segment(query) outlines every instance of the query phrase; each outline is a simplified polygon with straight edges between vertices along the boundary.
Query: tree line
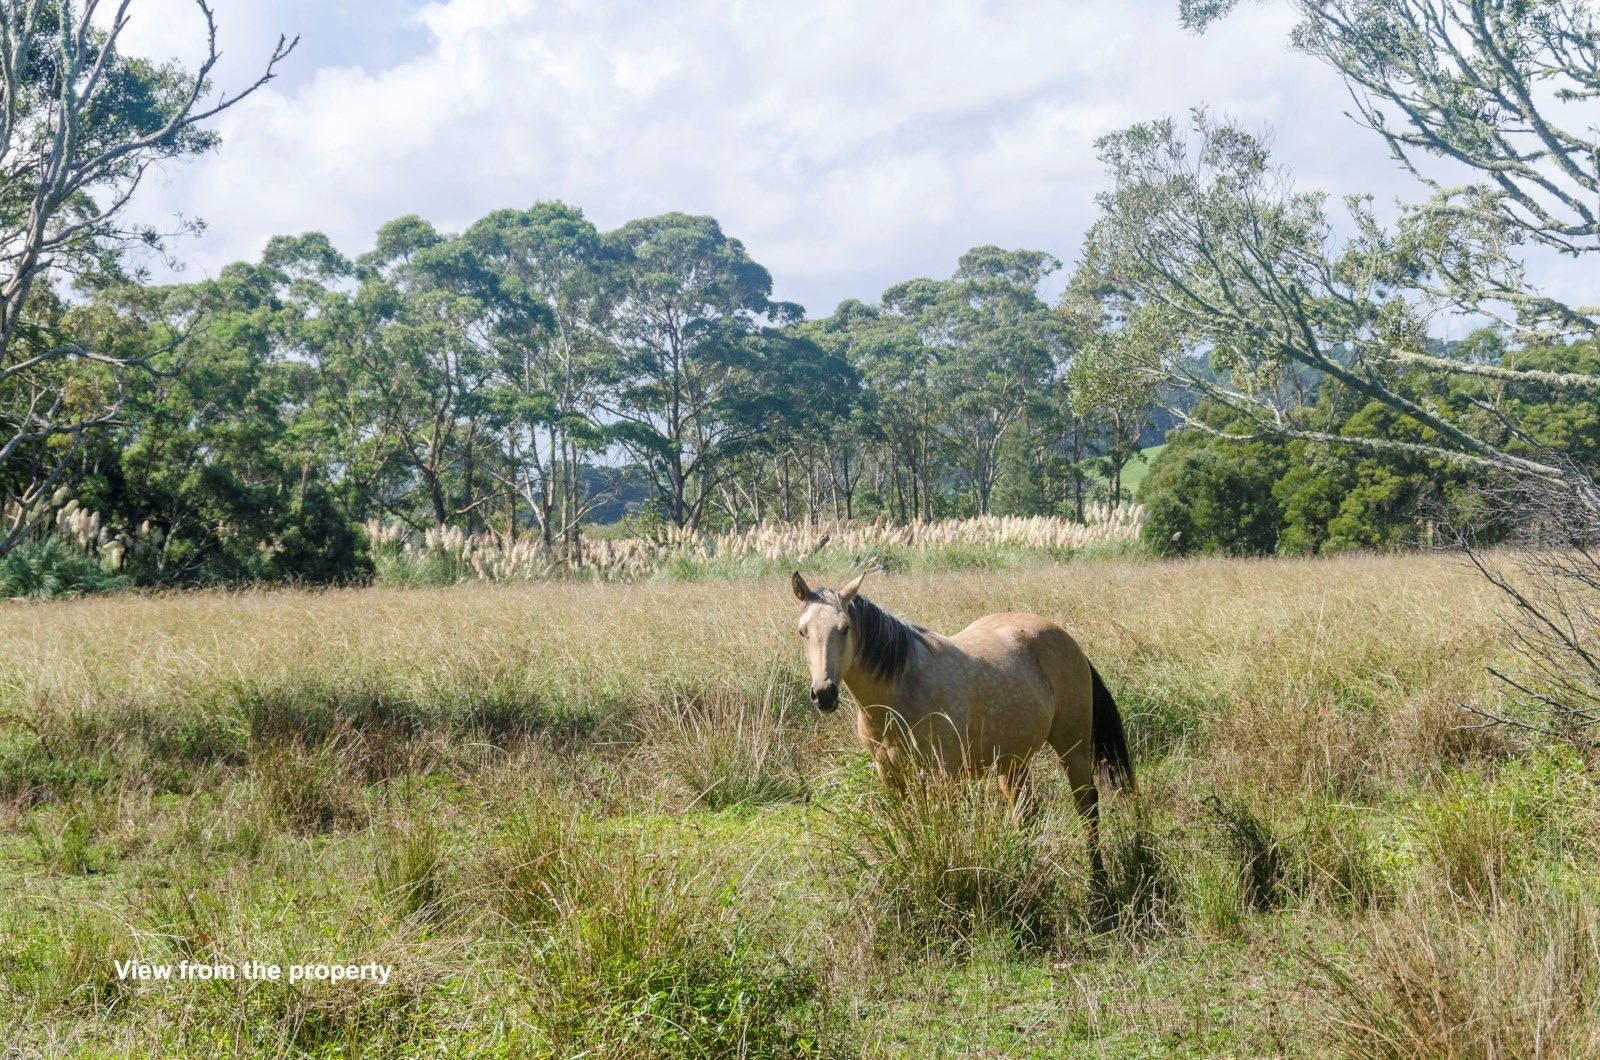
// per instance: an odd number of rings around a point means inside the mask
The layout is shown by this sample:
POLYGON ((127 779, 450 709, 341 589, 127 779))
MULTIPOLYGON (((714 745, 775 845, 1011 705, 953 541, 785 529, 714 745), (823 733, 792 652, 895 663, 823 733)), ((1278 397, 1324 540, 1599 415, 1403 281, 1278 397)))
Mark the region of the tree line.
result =
POLYGON ((1059 261, 1041 252, 979 247, 962 256, 950 278, 894 284, 875 305, 849 300, 828 317, 806 321, 799 306, 773 300, 771 274, 711 218, 668 213, 601 232, 576 207, 551 202, 493 212, 455 234, 412 215, 382 226, 369 252, 351 258, 318 233, 271 239, 258 261, 228 265, 213 281, 157 286, 106 276, 58 305, 56 326, 109 359, 75 361, 70 385, 120 390, 115 417, 90 433, 26 445, 4 466, 9 496, 48 474, 71 447, 58 481, 77 504, 115 527, 159 529, 160 541, 135 550, 144 580, 337 579, 360 573, 365 520, 535 537, 555 555, 575 549, 584 525, 631 498, 635 520, 699 529, 886 515, 901 521, 990 512, 1078 514, 1097 489, 1121 501, 1120 477, 1149 418, 1074 403, 1072 366, 1077 345, 1070 323, 1040 292, 1059 261))

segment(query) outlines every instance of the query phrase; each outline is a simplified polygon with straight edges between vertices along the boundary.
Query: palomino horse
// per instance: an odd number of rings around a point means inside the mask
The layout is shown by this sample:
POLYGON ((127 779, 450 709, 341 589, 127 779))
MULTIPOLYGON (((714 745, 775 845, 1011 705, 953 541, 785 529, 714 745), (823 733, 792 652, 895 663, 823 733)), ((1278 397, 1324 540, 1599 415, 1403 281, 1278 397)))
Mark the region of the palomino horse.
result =
POLYGON ((811 589, 797 571, 791 587, 803 606, 798 625, 808 658, 813 703, 825 713, 837 709, 841 679, 858 702, 857 734, 887 786, 902 791, 908 774, 923 769, 969 774, 993 770, 1017 817, 1026 817, 1033 806, 1027 778, 1030 759, 1046 742, 1060 755, 1088 830, 1092 859, 1099 868, 1097 771, 1117 790, 1132 789, 1134 777, 1122 724, 1114 699, 1076 642, 1060 627, 1039 616, 1024 612, 988 615, 949 637, 909 624, 858 595, 865 573, 838 589, 811 589))

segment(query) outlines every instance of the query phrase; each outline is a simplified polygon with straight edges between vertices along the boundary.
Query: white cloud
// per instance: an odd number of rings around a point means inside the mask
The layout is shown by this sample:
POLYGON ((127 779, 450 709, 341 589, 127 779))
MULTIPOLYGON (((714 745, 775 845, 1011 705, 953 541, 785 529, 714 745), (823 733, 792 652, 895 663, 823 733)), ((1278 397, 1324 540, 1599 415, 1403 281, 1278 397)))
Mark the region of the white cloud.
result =
MULTIPOLYGON (((1377 142, 1342 116, 1343 91, 1333 74, 1286 47, 1288 16, 1274 7, 1248 8, 1201 39, 1180 32, 1173 0, 1002 0, 757 3, 748 1, 443 0, 395 22, 393 4, 347 3, 320 9, 298 0, 291 5, 313 61, 222 117, 222 150, 175 172, 140 203, 141 212, 199 214, 211 230, 178 250, 202 274, 256 253, 271 234, 320 228, 351 252, 364 249, 383 221, 412 211, 454 229, 492 209, 559 197, 581 207, 602 226, 673 209, 713 214, 774 272, 780 294, 824 313, 841 297, 875 298, 885 285, 910 276, 949 273, 962 250, 986 242, 1034 246, 1071 261, 1102 183, 1093 138, 1132 121, 1182 112, 1197 102, 1277 130, 1278 155, 1311 187, 1411 194, 1377 142), (346 33, 343 41, 318 38, 319 28, 346 33)), ((230 78, 245 78, 250 56, 269 47, 283 3, 231 0, 222 12, 230 78)), ((154 55, 193 53, 147 25, 134 44, 154 55)), ((151 13, 186 7, 177 0, 144 0, 151 13)))

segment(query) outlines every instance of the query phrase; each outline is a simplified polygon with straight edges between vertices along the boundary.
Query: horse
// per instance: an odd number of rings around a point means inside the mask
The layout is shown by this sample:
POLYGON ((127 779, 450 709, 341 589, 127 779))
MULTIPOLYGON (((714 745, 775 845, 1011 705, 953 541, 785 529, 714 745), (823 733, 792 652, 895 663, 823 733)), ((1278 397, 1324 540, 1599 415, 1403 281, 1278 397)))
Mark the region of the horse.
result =
POLYGON ((1027 821, 1035 808, 1027 775, 1032 758, 1047 742, 1065 766, 1078 810, 1085 822, 1095 871, 1100 872, 1098 810, 1100 778, 1114 790, 1133 791, 1135 780, 1123 726, 1114 698, 1075 640, 1059 626, 1033 613, 993 613, 949 637, 897 618, 859 594, 865 572, 838 589, 811 589, 797 570, 790 583, 802 607, 798 625, 810 671, 811 701, 824 714, 837 710, 841 681, 858 703, 857 735, 889 790, 901 793, 912 774, 925 769, 951 775, 994 774, 1016 820, 1027 821))

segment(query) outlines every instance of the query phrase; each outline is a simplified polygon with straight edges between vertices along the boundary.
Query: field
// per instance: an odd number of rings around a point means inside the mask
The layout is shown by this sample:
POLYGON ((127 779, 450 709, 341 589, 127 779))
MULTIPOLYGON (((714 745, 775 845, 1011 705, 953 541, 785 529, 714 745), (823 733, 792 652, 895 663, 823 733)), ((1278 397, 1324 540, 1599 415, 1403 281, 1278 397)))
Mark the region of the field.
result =
POLYGON ((1123 488, 1130 496, 1137 497, 1139 487, 1147 476, 1153 462, 1165 447, 1165 443, 1147 447, 1141 450, 1142 459, 1133 461, 1123 472, 1123 488))
POLYGON ((1011 827, 989 786, 926 786, 890 803, 852 739, 852 707, 823 718, 809 708, 789 589, 782 578, 620 585, 513 582, 427 588, 110 597, 0 608, 0 1038, 23 1051, 83 1055, 585 1055, 1576 1056, 1600 1054, 1600 801, 1587 773, 1557 751, 1527 751, 1499 731, 1465 728, 1457 700, 1493 701, 1495 597, 1455 560, 1417 556, 1288 561, 1085 561, 1026 569, 890 574, 869 577, 865 593, 899 614, 947 632, 986 612, 1024 607, 1054 617, 1078 636, 1123 705, 1141 790, 1107 805, 1108 881, 1095 889, 1058 767, 1039 769, 1044 818, 1028 831, 1011 827), (388 980, 123 979, 114 963, 134 958, 165 966, 326 963, 389 967, 388 980))

